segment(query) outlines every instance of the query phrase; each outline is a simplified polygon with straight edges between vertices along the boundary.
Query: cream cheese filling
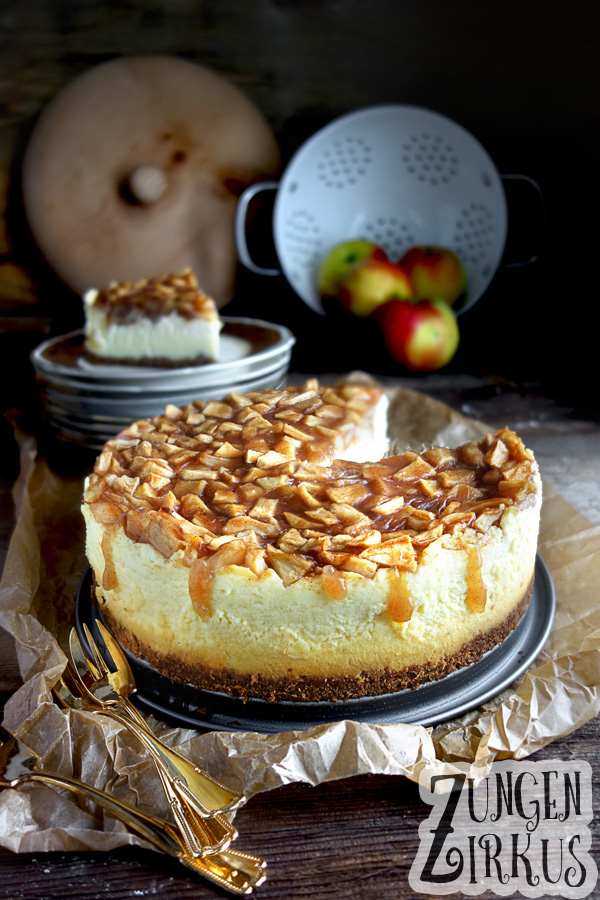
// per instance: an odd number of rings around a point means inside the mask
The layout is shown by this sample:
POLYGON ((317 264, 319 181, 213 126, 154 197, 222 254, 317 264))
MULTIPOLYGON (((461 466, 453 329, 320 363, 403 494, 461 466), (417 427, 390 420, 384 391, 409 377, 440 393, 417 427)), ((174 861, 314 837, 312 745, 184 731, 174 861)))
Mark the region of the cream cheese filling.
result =
POLYGON ((396 623, 389 617, 388 604, 393 586, 393 570, 381 568, 372 580, 350 572, 344 574, 348 593, 341 600, 328 597, 320 576, 307 576, 286 587, 272 568, 257 576, 241 566, 228 566, 216 572, 210 596, 211 614, 205 618, 195 613, 188 591, 189 570, 178 552, 167 560, 150 544, 132 542, 117 524, 108 531, 84 508, 87 527, 87 554, 99 585, 99 599, 126 629, 166 658, 172 655, 189 663, 274 677, 351 675, 380 669, 383 664, 393 669, 433 662, 459 651, 465 643, 501 624, 521 600, 534 573, 539 515, 539 500, 527 509, 509 507, 486 535, 466 531, 462 543, 446 536, 433 542, 423 553, 417 572, 407 574, 407 586, 414 609, 408 622, 396 623), (487 601, 483 612, 472 612, 467 602, 468 542, 479 545, 487 601), (102 537, 109 534, 111 560, 118 574, 118 585, 113 591, 101 588, 105 566, 102 537))

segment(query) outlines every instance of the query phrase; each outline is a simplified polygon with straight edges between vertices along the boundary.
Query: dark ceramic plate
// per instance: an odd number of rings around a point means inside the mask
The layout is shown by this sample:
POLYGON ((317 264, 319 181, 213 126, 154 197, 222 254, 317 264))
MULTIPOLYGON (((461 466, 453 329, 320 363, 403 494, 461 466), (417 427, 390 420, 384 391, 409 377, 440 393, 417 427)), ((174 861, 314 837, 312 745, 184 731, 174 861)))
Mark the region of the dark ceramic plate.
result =
MULTIPOLYGON (((170 723, 199 729, 269 733, 299 730, 346 719, 373 724, 413 723, 428 726, 454 718, 480 705, 509 687, 536 659, 550 632, 555 609, 555 593, 549 570, 538 554, 536 563, 534 591, 528 608, 517 627, 502 644, 484 654, 481 660, 442 679, 419 687, 389 694, 337 702, 270 702, 262 700, 238 700, 221 693, 199 690, 191 686, 175 683, 126 651, 138 688, 135 699, 139 707, 170 723)), ((92 575, 88 567, 81 581, 76 603, 76 628, 85 645, 83 625, 87 624, 96 640, 101 641, 96 622, 100 615, 98 608, 91 598, 92 575)))

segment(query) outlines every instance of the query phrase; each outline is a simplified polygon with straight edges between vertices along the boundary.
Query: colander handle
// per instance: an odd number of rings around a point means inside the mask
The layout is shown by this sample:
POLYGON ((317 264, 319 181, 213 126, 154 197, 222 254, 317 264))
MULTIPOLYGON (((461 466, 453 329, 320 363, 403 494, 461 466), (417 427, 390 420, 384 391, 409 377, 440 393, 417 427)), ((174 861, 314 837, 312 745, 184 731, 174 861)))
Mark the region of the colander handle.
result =
POLYGON ((238 255, 241 263, 253 273, 266 276, 276 276, 281 274, 281 270, 276 268, 269 268, 261 267, 252 260, 248 248, 246 238, 246 222, 249 204, 257 194, 269 190, 276 191, 279 186, 279 182, 261 182, 247 187, 239 199, 235 216, 235 237, 238 255))
MULTIPOLYGON (((546 228, 546 207, 544 197, 541 189, 538 183, 531 177, 523 174, 515 173, 509 174, 501 174, 502 181, 522 181, 534 188, 538 194, 541 210, 541 232, 540 243, 542 243, 545 236, 546 228)), ((505 261, 503 264, 506 268, 519 267, 527 265, 536 261, 539 254, 539 247, 532 255, 522 260, 505 261)))

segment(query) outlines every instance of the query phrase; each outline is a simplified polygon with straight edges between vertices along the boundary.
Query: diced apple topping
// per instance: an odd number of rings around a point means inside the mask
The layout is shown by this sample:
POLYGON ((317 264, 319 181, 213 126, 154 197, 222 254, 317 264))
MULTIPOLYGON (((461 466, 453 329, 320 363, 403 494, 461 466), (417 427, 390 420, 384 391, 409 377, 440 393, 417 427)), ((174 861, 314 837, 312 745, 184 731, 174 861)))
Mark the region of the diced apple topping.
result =
POLYGON ((302 387, 230 395, 221 401, 197 402, 185 408, 170 407, 166 415, 136 422, 106 445, 86 485, 84 500, 97 520, 110 529, 122 527, 131 540, 149 543, 167 558, 177 551, 191 567, 190 588, 198 614, 209 615, 205 605, 209 582, 217 568, 228 565, 243 566, 258 577, 271 568, 287 586, 309 575, 322 578, 326 594, 339 599, 345 595, 347 573, 371 579, 380 568, 414 572, 418 553, 434 541, 445 540, 470 527, 483 534, 497 523, 507 507, 531 502, 537 468, 532 456, 516 435, 506 429, 455 449, 437 448, 363 464, 336 458, 352 438, 357 425, 380 398, 380 390, 355 384, 321 388, 313 381, 302 387))

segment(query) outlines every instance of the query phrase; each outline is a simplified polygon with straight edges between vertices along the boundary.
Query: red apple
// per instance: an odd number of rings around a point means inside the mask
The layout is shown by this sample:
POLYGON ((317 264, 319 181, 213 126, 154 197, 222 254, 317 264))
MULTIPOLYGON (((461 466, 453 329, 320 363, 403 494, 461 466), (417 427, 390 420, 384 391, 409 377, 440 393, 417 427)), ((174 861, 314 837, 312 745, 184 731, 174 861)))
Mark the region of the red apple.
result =
POLYGON ((370 316, 382 304, 393 298, 407 300, 413 296, 413 288, 405 271, 398 265, 386 259, 372 258, 351 267, 339 287, 338 296, 340 303, 354 315, 362 317, 370 316))
POLYGON ((463 265, 458 256, 448 249, 435 246, 418 246, 411 249, 404 254, 399 263, 405 270, 409 276, 413 285, 415 297, 419 299, 440 298, 452 305, 465 295, 466 289, 466 276, 463 265))
POLYGON ((457 349, 459 341, 459 331, 455 314, 446 301, 436 299, 411 302, 396 300, 391 300, 380 308, 378 315, 385 342, 392 357, 404 366, 415 371, 432 371, 445 366, 453 357, 457 349))
POLYGON ((336 298, 339 287, 351 267, 367 259, 386 259, 387 257, 383 249, 377 245, 367 240, 352 240, 334 246, 323 259, 319 268, 318 277, 318 286, 320 294, 323 298, 336 298))

